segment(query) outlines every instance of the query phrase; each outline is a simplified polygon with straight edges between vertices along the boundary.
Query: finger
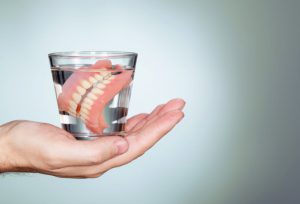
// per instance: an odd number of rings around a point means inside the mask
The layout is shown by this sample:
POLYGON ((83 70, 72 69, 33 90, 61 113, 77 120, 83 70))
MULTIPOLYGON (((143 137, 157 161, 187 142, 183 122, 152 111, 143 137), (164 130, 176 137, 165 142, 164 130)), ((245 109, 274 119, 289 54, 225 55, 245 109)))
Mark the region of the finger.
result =
POLYGON ((154 120, 150 123, 146 123, 144 127, 139 131, 137 132, 138 136, 136 136, 136 140, 139 145, 141 146, 141 150, 144 151, 148 150, 151 147, 165 135, 171 130, 172 130, 179 121, 184 117, 184 113, 180 110, 173 110, 159 116, 154 120))
POLYGON ((95 178, 101 176, 101 175, 106 172, 99 172, 95 167, 89 166, 74 166, 70 167, 66 167, 49 171, 45 171, 40 173, 51 175, 58 177, 65 178, 95 178))
POLYGON ((135 125, 136 126, 132 128, 132 132, 134 132, 138 130, 143 127, 148 120, 152 118, 159 113, 159 111, 163 108, 164 104, 161 104, 159 105, 146 117, 138 123, 135 125))
POLYGON ((52 156, 49 162, 52 166, 57 167, 57 166, 62 167, 73 166, 90 165, 94 165, 99 164, 118 155, 122 154, 128 150, 128 143, 126 139, 118 136, 111 136, 109 137, 101 137, 93 140, 85 141, 71 140, 62 142, 58 142, 56 147, 52 147, 52 151, 54 149, 52 156))
POLYGON ((183 109, 185 105, 185 101, 183 99, 177 98, 175 99, 173 99, 167 102, 165 106, 161 109, 157 115, 161 115, 160 116, 168 112, 176 110, 181 110, 183 109))
POLYGON ((157 106, 149 115, 146 119, 147 120, 149 120, 159 113, 161 109, 165 106, 165 104, 161 104, 157 106))
POLYGON ((126 131, 130 131, 134 126, 148 116, 148 114, 146 113, 143 113, 136 115, 132 117, 129 119, 128 120, 126 124, 126 128, 125 126, 126 131))
POLYGON ((158 117, 168 112, 176 110, 181 110, 183 109, 185 105, 185 101, 181 99, 177 98, 179 99, 173 99, 166 103, 166 105, 162 108, 161 108, 159 112, 151 118, 149 119, 145 125, 146 125, 157 119, 157 117, 158 117))
POLYGON ((137 125, 137 126, 132 129, 133 132, 138 130, 142 128, 144 126, 150 123, 159 117, 159 116, 164 114, 170 111, 177 110, 181 110, 183 109, 185 105, 185 101, 181 99, 177 98, 178 99, 173 99, 169 101, 164 105, 157 106, 151 114, 137 125))
POLYGON ((151 147, 157 142, 166 134, 175 127, 175 126, 184 116, 183 112, 179 110, 175 110, 167 113, 160 117, 152 123, 148 125, 139 131, 134 133, 134 134, 126 137, 129 143, 129 150, 124 154, 118 156, 103 163, 96 168, 98 172, 104 172, 112 168, 126 164, 138 157, 142 155, 151 147))

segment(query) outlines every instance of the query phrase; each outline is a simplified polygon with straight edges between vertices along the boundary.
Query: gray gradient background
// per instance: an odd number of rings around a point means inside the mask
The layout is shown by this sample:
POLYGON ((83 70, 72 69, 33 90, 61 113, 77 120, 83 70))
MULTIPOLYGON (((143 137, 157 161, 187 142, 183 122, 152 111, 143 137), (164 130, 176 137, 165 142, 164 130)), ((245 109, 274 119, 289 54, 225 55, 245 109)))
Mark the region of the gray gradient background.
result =
POLYGON ((48 64, 47 53, 55 51, 78 50, 125 50, 138 52, 139 56, 131 103, 130 115, 150 110, 157 104, 162 103, 173 97, 182 97, 187 101, 185 118, 182 123, 156 146, 142 157, 128 165, 110 171, 100 178, 83 180, 63 179, 48 176, 32 174, 0 176, 0 204, 14 203, 49 204, 55 203, 90 204, 95 203, 166 204, 198 203, 213 204, 255 204, 278 203, 292 204, 300 202, 300 151, 299 147, 300 117, 299 109, 300 45, 300 1, 196 1, 189 1, 68 1, 0 1, 0 58, 1 64, 0 75, 1 87, 0 123, 16 119, 26 119, 46 122, 59 125, 54 90, 48 64))

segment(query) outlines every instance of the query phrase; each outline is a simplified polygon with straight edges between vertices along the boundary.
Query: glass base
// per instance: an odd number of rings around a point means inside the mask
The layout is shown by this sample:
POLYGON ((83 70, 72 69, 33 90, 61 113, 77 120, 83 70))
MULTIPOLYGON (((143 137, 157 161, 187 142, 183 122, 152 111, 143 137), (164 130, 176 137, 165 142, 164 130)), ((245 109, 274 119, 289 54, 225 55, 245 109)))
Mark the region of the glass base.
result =
POLYGON ((124 137, 128 134, 127 133, 126 131, 123 131, 119 132, 112 132, 108 134, 109 133, 105 134, 100 134, 102 135, 96 134, 80 133, 70 133, 78 140, 91 140, 96 139, 100 137, 111 136, 119 136, 124 137))

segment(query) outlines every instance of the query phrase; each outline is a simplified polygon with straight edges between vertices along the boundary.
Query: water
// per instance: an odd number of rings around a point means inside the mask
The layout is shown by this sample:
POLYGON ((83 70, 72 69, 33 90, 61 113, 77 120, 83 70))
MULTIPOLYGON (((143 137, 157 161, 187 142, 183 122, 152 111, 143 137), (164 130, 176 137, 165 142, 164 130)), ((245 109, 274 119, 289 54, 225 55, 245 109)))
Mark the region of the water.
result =
POLYGON ((84 65, 76 65, 82 68, 66 66, 51 69, 56 94, 58 102, 60 121, 62 125, 62 128, 74 135, 78 139, 90 139, 97 136, 108 135, 126 135, 125 128, 126 118, 128 111, 129 102, 134 72, 133 69, 126 67, 126 70, 123 66, 121 71, 114 68, 103 71, 104 70, 93 70, 84 65), (102 127, 103 123, 99 118, 103 117, 106 124, 106 126, 102 127), (85 79, 90 85, 82 83, 85 79))

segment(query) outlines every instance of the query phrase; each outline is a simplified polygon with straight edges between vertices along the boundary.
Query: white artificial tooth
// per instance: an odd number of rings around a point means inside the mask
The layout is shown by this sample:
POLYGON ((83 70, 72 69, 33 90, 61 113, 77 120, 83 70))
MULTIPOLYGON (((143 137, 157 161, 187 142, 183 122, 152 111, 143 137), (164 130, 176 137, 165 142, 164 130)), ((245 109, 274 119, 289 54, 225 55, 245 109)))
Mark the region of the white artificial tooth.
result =
POLYGON ((69 111, 69 115, 70 114, 74 116, 76 116, 76 111, 69 109, 68 113, 69 111))
POLYGON ((69 107, 69 111, 73 113, 75 113, 76 116, 76 111, 77 113, 76 108, 69 107))
POLYGON ((82 80, 81 83, 81 84, 85 89, 89 89, 90 88, 92 84, 90 83, 86 80, 82 80))
POLYGON ((88 115, 84 113, 80 113, 80 116, 86 119, 88 118, 88 115))
POLYGON ((106 87, 104 84, 100 83, 99 82, 96 86, 97 88, 102 89, 106 87))
POLYGON ((106 76, 111 73, 108 71, 101 71, 100 74, 105 77, 106 76))
POLYGON ((80 118, 84 121, 85 121, 89 118, 88 117, 87 115, 82 115, 81 113, 80 118))
POLYGON ((78 86, 77 87, 77 91, 82 95, 84 95, 86 93, 86 89, 82 88, 84 87, 78 86))
POLYGON ((91 105, 84 102, 81 104, 81 108, 86 108, 84 109, 90 110, 91 109, 91 105))
POLYGON ((71 108, 76 110, 77 106, 77 102, 76 104, 72 99, 69 103, 69 105, 71 108))
POLYGON ((108 74, 104 76, 104 80, 106 80, 110 78, 112 76, 111 73, 108 73, 108 74))
POLYGON ((86 96, 90 99, 95 100, 97 99, 97 96, 91 92, 86 96))
POLYGON ((98 82, 97 81, 94 77, 89 77, 89 81, 93 84, 98 82))
POLYGON ((94 103, 93 100, 89 99, 87 96, 84 100, 84 103, 86 103, 90 105, 92 105, 94 103))
POLYGON ((89 114, 89 110, 85 108, 82 107, 80 110, 81 115, 82 113, 87 114, 89 114))
POLYGON ((82 97, 80 97, 82 96, 77 93, 74 93, 72 96, 73 99, 75 103, 79 103, 82 97))
POLYGON ((101 89, 94 87, 96 88, 93 88, 91 92, 94 94, 98 95, 102 95, 104 93, 101 89))
POLYGON ((99 75, 101 74, 97 74, 93 76, 99 81, 102 81, 103 80, 103 76, 99 75))
POLYGON ((109 84, 110 82, 110 80, 105 80, 101 83, 105 84, 109 84))

